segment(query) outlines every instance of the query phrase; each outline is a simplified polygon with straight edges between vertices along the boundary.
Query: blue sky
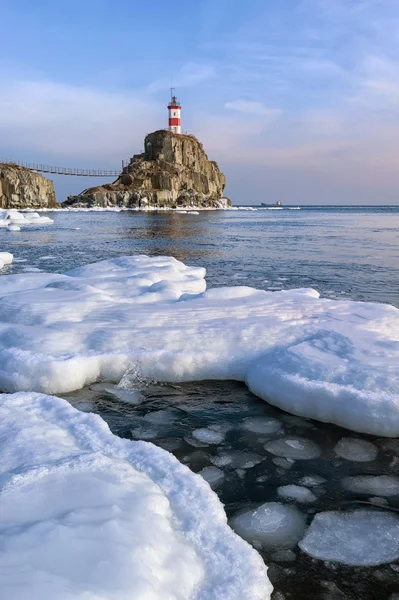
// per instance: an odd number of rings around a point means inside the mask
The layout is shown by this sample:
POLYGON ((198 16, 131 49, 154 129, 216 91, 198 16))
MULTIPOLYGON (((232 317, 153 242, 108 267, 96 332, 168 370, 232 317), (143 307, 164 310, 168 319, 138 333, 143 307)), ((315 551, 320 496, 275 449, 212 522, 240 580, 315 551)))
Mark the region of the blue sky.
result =
MULTIPOLYGON (((339 204, 399 204, 399 170, 397 165, 399 134, 399 6, 398 0, 193 0, 189 2, 105 0, 35 0, 0 0, 2 37, 0 103, 0 157, 82 168, 119 168, 121 161, 142 150, 144 134, 166 126, 169 89, 172 82, 182 103, 182 127, 202 140, 210 158, 216 160, 228 178, 226 192, 236 205, 281 200, 286 203, 339 204)), ((59 200, 99 182, 58 176, 55 184, 59 200)))

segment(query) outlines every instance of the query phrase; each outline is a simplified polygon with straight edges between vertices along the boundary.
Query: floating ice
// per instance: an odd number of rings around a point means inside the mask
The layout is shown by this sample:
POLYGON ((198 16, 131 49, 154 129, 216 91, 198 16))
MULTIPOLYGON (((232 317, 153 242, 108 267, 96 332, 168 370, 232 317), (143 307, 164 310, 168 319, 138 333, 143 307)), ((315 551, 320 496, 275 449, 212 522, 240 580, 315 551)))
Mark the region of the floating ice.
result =
POLYGON ((277 456, 298 460, 308 460, 317 458, 322 454, 320 449, 313 441, 302 438, 285 437, 267 443, 263 446, 267 451, 277 456))
POLYGON ((208 444, 217 444, 221 443, 224 439, 225 435, 221 432, 206 428, 200 428, 192 431, 192 436, 197 440, 203 443, 208 444))
POLYGON ((213 466, 209 466, 202 469, 199 473, 204 479, 208 482, 212 489, 216 488, 223 482, 224 478, 224 472, 217 468, 213 466))
POLYGON ((351 492, 361 494, 369 494, 377 496, 389 497, 390 496, 399 495, 399 477, 386 475, 377 476, 373 476, 352 476, 343 478, 342 485, 345 489, 351 492))
POLYGON ((355 438, 344 437, 340 439, 334 448, 335 453, 339 456, 353 462, 369 462, 375 460, 378 454, 378 448, 370 442, 355 438))
POLYGON ((30 212, 22 213, 15 209, 10 209, 8 210, 0 210, 0 227, 6 227, 10 230, 14 231, 19 230, 19 226, 32 224, 36 225, 47 224, 51 224, 55 221, 46 216, 41 216, 36 212, 30 212))
POLYGON ((309 475, 301 478, 298 482, 301 486, 310 487, 315 487, 321 485, 326 482, 326 479, 320 476, 316 475, 309 475))
POLYGON ((293 562, 296 560, 296 556, 294 552, 292 550, 288 549, 281 549, 283 550, 278 550, 271 555, 271 559, 274 561, 279 562, 293 562))
POLYGON ((248 469, 252 468, 258 464, 263 460, 263 457, 257 453, 236 451, 229 452, 222 452, 217 456, 211 458, 211 462, 216 466, 221 467, 229 467, 233 469, 248 469))
POLYGON ((257 542, 263 549, 294 548, 303 535, 305 530, 305 516, 295 507, 273 502, 266 503, 255 509, 246 511, 237 515, 231 519, 230 524, 237 533, 246 540, 252 543, 257 542))
POLYGON ((315 558, 328 561, 335 561, 343 564, 355 566, 374 566, 391 562, 399 558, 399 517, 391 513, 367 510, 356 510, 352 512, 341 512, 335 511, 320 513, 315 516, 304 538, 299 544, 300 548, 309 555, 315 558))
POLYGON ((252 600, 269 599, 272 589, 261 557, 228 527, 222 505, 203 479, 178 462, 172 455, 151 444, 116 438, 100 416, 79 412, 62 399, 31 393, 20 393, 12 395, 0 395, 0 475, 2 480, 0 533, 2 540, 0 551, 0 586, 2 598, 13 600, 72 598, 76 600, 118 600, 122 598, 169 600, 173 598, 252 600))
POLYGON ((12 231, 17 232, 15 231, 20 231, 21 227, 19 225, 13 224, 9 224, 7 228, 8 231, 12 231))
POLYGON ((6 265, 11 264, 13 260, 13 254, 12 254, 8 252, 0 252, 0 269, 1 269, 6 265))
POLYGON ((294 499, 302 503, 309 503, 313 502, 317 499, 315 495, 307 488, 302 486, 294 485, 287 485, 276 488, 278 495, 284 498, 294 499))
POLYGON ((210 379, 232 379, 246 382, 251 390, 266 401, 294 414, 381 436, 399 436, 398 390, 399 386, 399 310, 389 305, 321 299, 315 290, 290 290, 274 293, 243 286, 206 289, 205 270, 188 266, 170 257, 135 256, 118 258, 75 269, 63 275, 52 273, 23 274, 2 276, 0 290, 0 389, 11 391, 26 389, 58 394, 75 390, 99 380, 119 382, 132 365, 139 365, 143 377, 159 381, 177 382, 210 379))
POLYGON ((276 419, 272 418, 258 417, 249 417, 244 419, 242 426, 245 430, 255 433, 263 434, 267 434, 274 433, 278 431, 282 428, 281 422, 276 419))
POLYGON ((296 462, 292 459, 282 458, 275 458, 273 459, 272 460, 273 464, 284 469, 290 469, 293 465, 296 462))
POLYGON ((145 414, 144 419, 154 424, 159 425, 171 425, 175 423, 179 418, 178 412, 171 409, 165 409, 156 411, 145 414))

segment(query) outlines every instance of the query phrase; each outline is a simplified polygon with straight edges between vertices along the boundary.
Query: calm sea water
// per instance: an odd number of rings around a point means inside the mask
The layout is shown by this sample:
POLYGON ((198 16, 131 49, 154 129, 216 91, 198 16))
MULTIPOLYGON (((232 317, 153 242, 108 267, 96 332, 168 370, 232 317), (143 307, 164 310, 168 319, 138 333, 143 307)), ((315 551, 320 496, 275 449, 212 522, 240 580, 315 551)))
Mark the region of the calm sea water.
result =
MULTIPOLYGON (((54 226, 27 228, 15 233, 0 230, 0 249, 14 253, 15 263, 2 272, 15 273, 38 270, 59 271, 124 254, 172 255, 188 264, 206 266, 208 285, 248 285, 271 290, 311 286, 327 297, 383 302, 399 305, 399 207, 304 207, 299 210, 274 210, 206 212, 194 216, 168 213, 53 213, 54 226)), ((298 483, 304 476, 315 475, 323 478, 325 482, 313 489, 317 499, 312 504, 298 505, 310 524, 315 513, 326 510, 350 510, 354 508, 373 508, 369 496, 345 491, 341 484, 343 478, 352 475, 396 475, 399 462, 399 442, 351 433, 337 427, 288 415, 253 396, 244 385, 236 382, 195 382, 178 385, 132 382, 132 387, 142 395, 140 405, 127 404, 118 398, 118 389, 108 383, 95 385, 65 396, 78 409, 98 413, 106 420, 115 434, 130 439, 146 439, 170 451, 196 473, 212 465, 217 455, 233 452, 234 462, 224 469, 224 479, 216 489, 229 517, 238 511, 264 502, 281 501, 276 490, 279 486, 298 483), (293 439, 313 441, 321 450, 321 457, 311 460, 297 460, 291 464, 272 455, 264 449, 265 442, 288 435, 293 439), (347 436, 372 442, 378 450, 378 457, 371 462, 355 463, 339 457, 333 452, 337 441, 347 436), (280 420, 281 431, 268 435, 247 434, 240 429, 242 418, 256 416, 280 420), (218 426, 227 431, 225 439, 216 446, 194 443, 192 433, 196 428, 218 426), (248 469, 242 466, 251 461, 256 464, 248 469)), ((399 561, 377 567, 351 567, 314 560, 295 547, 292 553, 262 552, 269 567, 269 576, 275 588, 274 600, 390 600, 399 589, 399 561)), ((374 509, 399 513, 399 497, 390 496, 374 509)))
POLYGON ((0 247, 14 253, 17 261, 8 271, 14 273, 33 268, 56 271, 62 271, 80 265, 124 254, 172 255, 188 264, 206 266, 208 285, 249 285, 264 289, 285 289, 295 287, 313 287, 328 297, 348 297, 358 300, 386 302, 399 306, 399 207, 303 207, 299 210, 275 210, 202 212, 198 215, 179 215, 168 212, 162 213, 109 212, 95 213, 51 213, 55 221, 54 226, 29 227, 14 233, 0 229, 0 247))

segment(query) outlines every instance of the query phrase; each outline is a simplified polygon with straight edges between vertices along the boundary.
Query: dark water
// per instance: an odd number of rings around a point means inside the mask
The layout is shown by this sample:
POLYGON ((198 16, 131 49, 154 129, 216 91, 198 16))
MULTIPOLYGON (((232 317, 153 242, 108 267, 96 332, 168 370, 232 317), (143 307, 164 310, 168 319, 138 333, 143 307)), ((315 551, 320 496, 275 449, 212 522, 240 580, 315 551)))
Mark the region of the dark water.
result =
MULTIPOLYGON (((53 213, 55 225, 47 227, 30 227, 15 233, 0 231, 0 250, 11 251, 17 260, 6 272, 13 273, 34 269, 61 271, 80 265, 125 254, 172 255, 188 264, 206 266, 208 285, 249 285, 265 289, 285 289, 295 287, 313 287, 327 297, 386 302, 399 306, 399 208, 314 208, 297 210, 232 212, 208 212, 197 215, 117 213, 53 213)), ((68 395, 68 400, 79 409, 97 412, 107 421, 115 434, 132 439, 146 439, 170 451, 195 472, 211 466, 221 453, 234 453, 234 463, 222 468, 224 478, 215 489, 230 517, 243 508, 270 501, 296 504, 310 523, 315 513, 326 510, 346 510, 363 507, 398 513, 399 497, 384 497, 381 504, 370 504, 370 494, 356 494, 346 491, 342 484, 343 477, 354 475, 397 475, 399 461, 399 442, 353 434, 340 428, 288 415, 253 396, 244 385, 232 382, 197 382, 178 385, 133 382, 130 387, 140 395, 140 404, 121 402, 113 385, 98 384, 68 395), (310 460, 280 461, 264 448, 264 443, 286 436, 311 441, 321 449, 321 456, 310 460), (378 448, 378 456, 370 462, 352 462, 337 456, 333 447, 344 436, 370 441, 378 448), (311 488, 316 497, 315 502, 303 504, 280 498, 277 493, 278 486, 300 483, 301 478, 309 475, 323 477, 323 483, 311 488), (281 424, 280 431, 269 434, 254 434, 241 427, 244 418, 260 416, 277 419, 281 424), (193 430, 215 427, 224 432, 225 438, 217 444, 201 444, 193 438, 193 430)), ((279 555, 271 551, 261 553, 269 567, 269 576, 275 588, 274 600, 389 600, 399 589, 399 562, 375 567, 350 567, 312 559, 296 547, 290 555, 279 555)))

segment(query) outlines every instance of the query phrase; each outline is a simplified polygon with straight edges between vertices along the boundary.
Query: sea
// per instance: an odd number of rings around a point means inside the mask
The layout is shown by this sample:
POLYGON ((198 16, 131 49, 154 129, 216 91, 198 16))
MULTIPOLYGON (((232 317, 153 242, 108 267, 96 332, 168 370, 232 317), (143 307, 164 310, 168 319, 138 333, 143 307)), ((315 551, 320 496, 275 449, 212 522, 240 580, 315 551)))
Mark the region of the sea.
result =
MULTIPOLYGON (((387 303, 399 307, 399 206, 293 206, 275 210, 252 207, 228 211, 205 211, 198 214, 178 214, 174 212, 53 212, 54 224, 49 226, 27 226, 18 232, 0 231, 0 250, 14 253, 14 263, 3 270, 2 274, 49 271, 63 272, 74 267, 123 255, 171 255, 189 265, 207 267, 207 286, 250 286, 271 291, 312 287, 328 298, 387 303)), ((353 493, 340 485, 344 478, 360 475, 382 475, 397 476, 399 464, 399 441, 352 433, 338 427, 293 416, 267 404, 250 393, 244 384, 228 381, 204 381, 176 385, 143 381, 138 392, 145 398, 138 406, 121 401, 112 385, 101 383, 64 395, 77 409, 101 414, 116 435, 134 440, 143 439, 163 447, 196 472, 215 464, 215 457, 223 453, 232 457, 218 482, 212 482, 229 518, 243 510, 267 502, 291 502, 278 496, 277 487, 297 484, 306 477, 315 499, 310 503, 294 502, 309 524, 320 511, 339 511, 363 508, 395 514, 399 513, 399 497, 382 488, 379 493, 353 493), (282 426, 270 439, 288 435, 299 443, 314 442, 322 451, 318 458, 292 461, 274 456, 264 449, 264 436, 228 434, 230 425, 246 418, 260 416, 278 421, 282 426), (367 461, 348 460, 335 452, 336 445, 343 437, 368 442, 375 450, 376 457, 367 461), (218 447, 193 439, 192 430, 216 425, 225 427, 226 435, 218 447)), ((273 600, 397 600, 399 596, 399 561, 372 567, 351 566, 314 559, 295 546, 287 550, 259 550, 269 568, 268 575, 275 588, 273 600)))

